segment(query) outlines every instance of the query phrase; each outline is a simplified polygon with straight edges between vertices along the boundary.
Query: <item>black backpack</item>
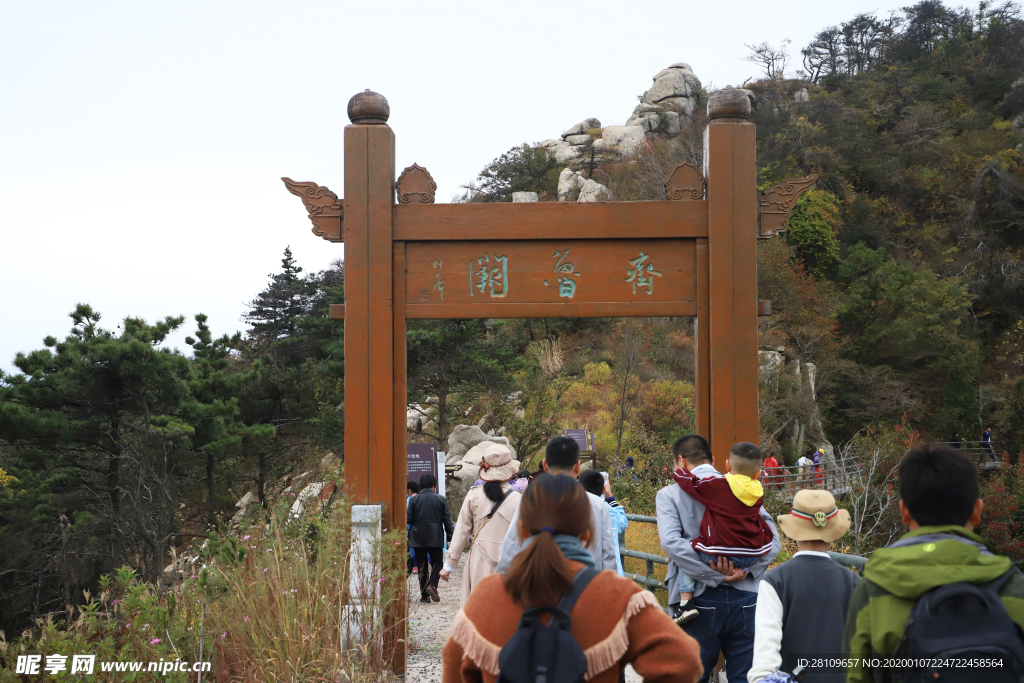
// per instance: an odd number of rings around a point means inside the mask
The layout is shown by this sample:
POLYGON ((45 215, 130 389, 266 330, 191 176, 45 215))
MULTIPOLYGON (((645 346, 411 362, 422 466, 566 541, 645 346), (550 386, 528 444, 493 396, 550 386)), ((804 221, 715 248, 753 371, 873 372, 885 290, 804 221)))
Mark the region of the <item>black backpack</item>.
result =
POLYGON ((587 670, 586 656, 572 634, 572 623, 570 614, 576 602, 589 583, 599 573, 596 569, 583 568, 574 578, 573 588, 560 601, 557 607, 547 606, 533 608, 524 612, 519 622, 517 631, 502 648, 499 657, 499 670, 498 683, 582 683, 587 670), (551 617, 547 626, 543 624, 540 617, 542 613, 550 613, 551 617))
POLYGON ((1024 631, 1011 619, 1001 601, 998 591, 1019 572, 1013 568, 993 581, 979 586, 964 582, 951 583, 937 588, 922 596, 912 610, 902 640, 895 656, 896 660, 906 659, 910 665, 897 672, 895 680, 908 683, 922 681, 951 683, 984 681, 988 683, 1019 683, 1024 680, 1024 631), (1003 665, 994 667, 973 666, 955 660, 1000 658, 1003 665))

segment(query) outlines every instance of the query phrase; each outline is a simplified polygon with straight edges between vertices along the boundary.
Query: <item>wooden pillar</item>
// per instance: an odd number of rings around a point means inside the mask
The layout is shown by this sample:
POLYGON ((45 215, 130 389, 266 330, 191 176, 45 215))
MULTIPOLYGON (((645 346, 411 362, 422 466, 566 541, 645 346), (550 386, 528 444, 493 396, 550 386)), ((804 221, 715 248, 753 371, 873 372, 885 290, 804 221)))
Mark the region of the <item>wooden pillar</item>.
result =
MULTIPOLYGON (((391 111, 385 97, 367 90, 353 97, 347 106, 351 124, 344 131, 345 188, 344 197, 345 289, 345 484, 353 503, 382 504, 382 525, 385 530, 404 528, 406 521, 405 494, 406 462, 405 431, 406 377, 405 309, 404 303, 405 243, 393 243, 393 216, 395 176, 395 136, 386 122, 391 111)), ((385 624, 390 625, 386 646, 393 671, 404 672, 406 664, 407 610, 404 598, 386 607, 385 624)))
MULTIPOLYGON (((400 507, 395 504, 395 375, 394 293, 392 228, 395 144, 394 133, 386 124, 389 108, 384 97, 367 91, 352 98, 347 109, 352 123, 344 131, 345 188, 344 195, 344 228, 346 287, 345 327, 345 462, 346 486, 355 503, 384 504, 383 524, 386 529, 394 528, 396 512, 404 519, 404 496, 400 507)), ((405 454, 403 442, 400 456, 403 463, 405 454)), ((398 382, 404 386, 404 372, 398 382)))
POLYGON ((709 313, 708 342, 710 377, 710 441, 717 467, 724 472, 730 447, 740 441, 759 443, 758 402, 758 371, 756 242, 757 232, 755 126, 749 122, 750 101, 743 91, 728 89, 713 94, 708 103, 709 122, 704 135, 704 159, 709 209, 708 268, 709 313))
POLYGON ((710 356, 708 343, 710 322, 709 317, 708 238, 697 238, 696 243, 697 294, 697 316, 695 322, 695 373, 696 395, 696 433, 710 440, 711 401, 710 394, 710 356))

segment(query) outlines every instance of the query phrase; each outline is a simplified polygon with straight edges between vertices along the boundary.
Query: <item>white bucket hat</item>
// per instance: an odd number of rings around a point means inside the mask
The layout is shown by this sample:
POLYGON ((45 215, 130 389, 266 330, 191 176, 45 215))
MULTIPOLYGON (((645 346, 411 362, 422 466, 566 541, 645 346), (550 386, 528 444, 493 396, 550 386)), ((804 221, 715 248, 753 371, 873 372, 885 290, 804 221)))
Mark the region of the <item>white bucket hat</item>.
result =
POLYGON ((508 481, 520 471, 520 462, 512 458, 509 448, 501 444, 493 443, 486 447, 482 459, 479 472, 479 478, 484 481, 508 481))

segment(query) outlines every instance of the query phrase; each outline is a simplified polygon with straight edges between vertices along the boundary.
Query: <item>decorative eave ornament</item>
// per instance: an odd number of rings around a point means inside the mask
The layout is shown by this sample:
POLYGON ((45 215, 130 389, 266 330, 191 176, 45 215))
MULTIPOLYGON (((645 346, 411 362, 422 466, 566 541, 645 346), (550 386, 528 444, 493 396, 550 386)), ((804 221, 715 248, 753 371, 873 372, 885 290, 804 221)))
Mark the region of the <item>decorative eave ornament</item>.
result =
POLYGON ((759 224, 758 237, 764 239, 775 237, 781 231, 789 230, 789 219, 796 202, 802 194, 813 186, 819 176, 815 174, 804 178, 787 180, 769 189, 764 193, 758 196, 758 220, 759 224))
POLYGON ((282 180, 289 192, 301 198, 309 214, 310 219, 314 226, 312 233, 328 241, 337 242, 343 242, 343 206, 342 201, 330 190, 313 182, 296 182, 285 176, 282 180))
POLYGON ((424 168, 415 163, 404 169, 395 184, 399 204, 420 203, 434 203, 437 186, 429 172, 424 168))
POLYGON ((693 162, 685 161, 675 166, 668 176, 665 181, 666 196, 668 200, 678 201, 683 200, 703 200, 705 196, 706 180, 693 162))

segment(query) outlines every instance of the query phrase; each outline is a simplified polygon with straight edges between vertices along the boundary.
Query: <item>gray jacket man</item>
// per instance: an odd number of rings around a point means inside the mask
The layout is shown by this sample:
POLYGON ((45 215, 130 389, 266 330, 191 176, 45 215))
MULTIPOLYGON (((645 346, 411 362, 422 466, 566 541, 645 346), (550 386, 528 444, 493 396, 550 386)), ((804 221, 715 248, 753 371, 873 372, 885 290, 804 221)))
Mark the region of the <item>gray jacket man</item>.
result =
MULTIPOLYGON (((769 552, 759 558, 746 570, 735 569, 725 558, 720 558, 715 568, 700 559, 690 542, 699 535, 705 506, 689 495, 678 484, 674 483, 658 491, 656 498, 658 530, 661 546, 669 557, 668 584, 670 588, 669 604, 678 606, 674 613, 683 617, 686 610, 679 605, 680 595, 676 587, 680 572, 685 573, 694 583, 690 605, 697 613, 696 617, 682 624, 682 628, 699 643, 705 672, 699 681, 706 682, 720 654, 725 658, 727 679, 731 681, 745 681, 752 663, 758 582, 781 548, 780 537, 771 516, 761 508, 760 514, 767 522, 773 536, 769 552)), ((713 458, 708 442, 700 435, 687 435, 677 440, 673 447, 676 467, 684 467, 700 478, 723 476, 712 466, 713 458)), ((742 443, 735 445, 730 453, 730 461, 740 453, 746 458, 751 455, 761 462, 761 450, 754 444, 742 443)))
MULTIPOLYGON (((597 496, 587 493, 593 512, 593 539, 588 549, 595 561, 596 568, 599 570, 610 569, 617 572, 616 555, 616 545, 608 506, 597 496)), ((519 514, 518 509, 512 518, 510 525, 500 549, 499 562, 495 571, 505 573, 514 558, 522 548, 524 542, 519 536, 519 514)))
MULTIPOLYGON (((699 535, 699 528, 705 509, 703 505, 683 491, 679 485, 673 484, 660 490, 656 495, 657 523, 661 546, 670 559, 666 580, 671 590, 675 588, 677 572, 682 571, 695 581, 694 596, 700 596, 707 587, 716 587, 723 582, 724 576, 702 561, 691 545, 692 540, 699 535)), ((773 530, 774 536, 771 551, 760 558, 749 569, 746 577, 730 584, 737 589, 757 594, 759 581, 781 548, 781 542, 772 517, 762 507, 761 515, 773 530)), ((721 476, 712 464, 701 464, 690 470, 700 478, 708 476, 721 476)), ((673 590, 669 597, 669 605, 679 602, 679 594, 673 590)))

